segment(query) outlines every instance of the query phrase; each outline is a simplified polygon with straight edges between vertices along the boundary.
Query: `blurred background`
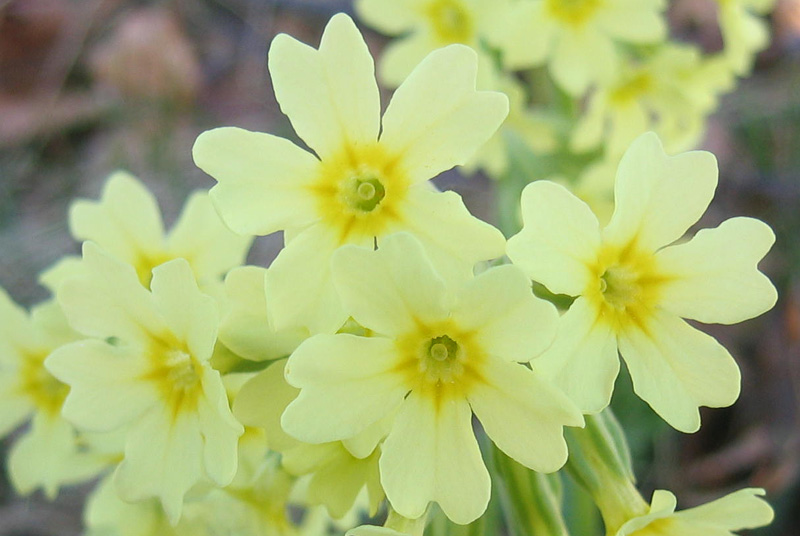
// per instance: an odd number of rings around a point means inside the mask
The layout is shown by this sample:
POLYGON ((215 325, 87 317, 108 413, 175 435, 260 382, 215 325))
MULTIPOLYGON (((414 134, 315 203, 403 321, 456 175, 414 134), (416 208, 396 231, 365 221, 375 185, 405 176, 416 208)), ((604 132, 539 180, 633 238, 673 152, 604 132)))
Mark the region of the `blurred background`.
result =
MULTIPOLYGON (((29 306, 49 296, 37 282, 37 274, 65 255, 79 250, 65 223, 70 201, 77 197, 97 198, 108 174, 122 168, 138 176, 156 193, 169 226, 189 192, 214 183, 192 163, 191 148, 199 132, 226 124, 297 139, 274 99, 266 66, 267 49, 273 36, 283 31, 316 46, 324 24, 337 11, 353 12, 350 0, 0 0, 0 283, 19 304, 29 306)), ((773 536, 800 536, 800 0, 781 0, 771 18, 773 44, 760 56, 753 74, 728 96, 710 122, 703 147, 717 154, 722 172, 718 194, 702 225, 715 225, 727 217, 742 215, 758 217, 772 226, 779 240, 761 267, 777 285, 781 298, 775 310, 738 326, 711 326, 706 329, 730 349, 742 368, 743 395, 733 408, 704 411, 702 431, 688 437, 670 430, 633 396, 623 376, 613 405, 630 438, 641 488, 647 498, 655 487, 674 490, 682 508, 698 504, 744 486, 764 487, 778 514, 774 524, 755 533, 773 536)), ((80 534, 82 501, 88 488, 66 489, 53 503, 38 495, 19 499, 0 471, 0 536, 80 534)), ((710 21, 715 9, 711 0, 671 1, 670 19, 674 32, 691 37, 709 51, 721 48, 720 33, 710 21)), ((494 182, 479 175, 464 177, 455 170, 436 180, 440 187, 457 190, 475 215, 494 222, 494 182)), ((278 252, 281 236, 259 238, 248 262, 265 266, 278 252)), ((373 54, 378 57, 387 39, 362 26, 373 54)), ((13 437, 0 444, 2 459, 13 437)))

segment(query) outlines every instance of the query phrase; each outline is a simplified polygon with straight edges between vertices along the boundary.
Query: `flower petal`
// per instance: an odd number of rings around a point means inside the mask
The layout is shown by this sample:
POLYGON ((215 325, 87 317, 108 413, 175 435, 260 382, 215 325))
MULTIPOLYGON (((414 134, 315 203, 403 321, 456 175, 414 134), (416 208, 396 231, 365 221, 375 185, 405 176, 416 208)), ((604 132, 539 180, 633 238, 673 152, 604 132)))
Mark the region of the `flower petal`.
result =
POLYGON ((290 384, 301 389, 300 395, 286 408, 281 421, 283 429, 292 436, 309 443, 320 443, 352 437, 382 418, 399 405, 408 391, 403 374, 394 371, 399 359, 392 341, 380 338, 359 337, 347 334, 327 335, 322 334, 308 339, 292 354, 286 367, 286 378, 290 384))
POLYGON ((532 367, 557 386, 585 413, 596 413, 608 406, 619 370, 619 359, 615 334, 612 331, 610 324, 599 319, 596 311, 585 298, 578 298, 560 318, 557 335, 552 345, 539 357, 532 361, 532 367))
POLYGON ((412 392, 403 403, 392 430, 383 445, 383 453, 379 462, 382 481, 387 497, 396 511, 405 517, 415 519, 422 515, 430 501, 436 501, 449 519, 458 524, 469 524, 485 512, 489 500, 491 484, 489 474, 483 462, 471 424, 471 411, 466 401, 454 399, 443 401, 437 408, 431 398, 412 392))
POLYGON ((656 256, 660 272, 668 273, 670 278, 662 292, 660 306, 682 317, 709 323, 733 324, 759 315, 773 307, 777 299, 777 292, 767 277, 758 270, 757 265, 774 243, 775 237, 771 229, 761 221, 749 218, 734 218, 724 221, 718 228, 701 230, 690 242, 663 249, 656 256))
POLYGON ((147 333, 159 334, 163 329, 162 321, 149 292, 141 285, 133 267, 113 258, 92 242, 85 242, 83 246, 83 273, 79 276, 68 279, 60 285, 57 296, 58 301, 73 328, 86 335, 102 338, 117 337, 129 342, 140 339, 147 333))
POLYGON ((561 468, 567 460, 567 447, 563 434, 564 425, 582 426, 584 421, 579 411, 563 393, 539 377, 535 371, 530 371, 522 365, 491 359, 482 370, 484 381, 477 384, 468 395, 469 403, 488 435, 503 452, 525 466, 540 472, 552 472, 561 468))
POLYGON ((179 219, 170 233, 167 240, 169 250, 174 256, 188 260, 200 285, 210 281, 216 281, 229 270, 244 263, 248 251, 252 242, 252 237, 237 235, 224 225, 207 194, 202 192, 196 192, 190 196, 183 209, 179 219))
POLYGON ((337 14, 327 23, 318 51, 285 34, 280 34, 273 40, 269 53, 269 68, 276 96, 282 111, 289 117, 296 132, 322 159, 335 156, 347 145, 361 145, 374 143, 378 137, 380 126, 380 102, 378 88, 374 74, 374 63, 362 36, 351 19, 346 14, 337 14))
POLYGON ((605 32, 616 39, 633 43, 647 43, 660 42, 665 39, 667 29, 664 18, 660 13, 663 3, 659 0, 651 1, 633 0, 619 1, 605 7, 597 13, 597 22, 605 32))
POLYGON ((668 158, 657 135, 650 132, 637 137, 623 156, 618 169, 615 187, 615 210, 610 222, 604 231, 604 238, 610 243, 625 246, 635 239, 638 247, 643 250, 654 251, 679 239, 704 213, 714 195, 718 175, 716 159, 712 154, 704 151, 691 151, 668 158))
POLYGON ((287 140, 269 134, 253 132, 233 127, 224 127, 203 132, 197 139, 193 148, 193 156, 196 165, 217 180, 218 184, 210 189, 210 196, 226 225, 236 232, 242 234, 265 235, 290 227, 301 227, 317 219, 315 198, 304 188, 317 177, 319 162, 314 156, 287 140))
POLYGON ((333 256, 333 277, 347 313, 363 326, 383 335, 395 335, 410 332, 418 320, 438 320, 446 316, 445 285, 432 266, 418 240, 408 233, 398 233, 381 240, 378 250, 374 251, 356 246, 344 246, 333 256))
POLYGON ((563 29, 560 33, 555 49, 551 57, 549 66, 553 77, 560 87, 575 98, 584 94, 591 84, 597 82, 607 82, 611 79, 618 68, 619 59, 613 43, 610 38, 591 26, 577 30, 563 29))
MULTIPOLYGON (((390 88, 398 88, 418 64, 433 50, 440 47, 435 45, 429 33, 424 31, 418 31, 406 36, 398 38, 389 43, 383 52, 378 68, 379 78, 382 84, 390 88)), ((381 0, 382 4, 389 5, 385 0, 381 0)))
POLYGON ((456 165, 464 165, 495 132, 508 114, 508 99, 503 93, 476 91, 477 55, 472 49, 463 45, 451 45, 430 53, 415 69, 395 92, 383 118, 383 130, 380 140, 382 145, 401 159, 401 165, 413 183, 427 180, 456 165))
POLYGON ((265 285, 266 269, 254 266, 241 266, 230 271, 225 279, 225 287, 228 305, 228 311, 220 326, 219 340, 236 354, 246 359, 257 361, 265 361, 288 356, 308 335, 307 330, 301 328, 278 331, 271 329, 268 318, 265 285))
POLYGON ((233 479, 237 470, 238 439, 244 432, 244 428, 233 416, 230 409, 226 392, 219 374, 207 364, 203 364, 203 371, 202 382, 203 394, 198 401, 197 412, 199 420, 199 429, 203 439, 204 466, 208 476, 219 486, 227 486, 233 479))
POLYGON ((770 505, 762 498, 765 493, 763 489, 755 488, 746 488, 727 495, 721 498, 699 506, 678 512, 675 516, 683 521, 707 525, 713 524, 730 531, 738 531, 746 529, 752 529, 767 525, 774 519, 774 512, 770 505))
POLYGON ((526 362, 538 355, 550 345, 556 333, 558 314, 553 305, 534 296, 530 287, 530 281, 520 269, 509 265, 489 269, 464 285, 459 295, 459 301, 452 314, 458 328, 475 331, 476 342, 491 355, 512 361, 526 362))
POLYGON ((600 246, 599 222, 588 206, 562 186, 548 181, 535 181, 524 188, 521 199, 524 226, 521 232, 509 239, 507 246, 507 254, 514 264, 518 265, 534 280, 543 284, 553 292, 576 296, 583 292, 592 277, 590 267, 596 260, 600 246))
POLYGON ((124 459, 118 467, 115 477, 116 490, 121 498, 128 502, 138 502, 156 496, 161 502, 167 516, 173 525, 177 524, 181 514, 184 496, 202 475, 203 445, 197 414, 181 412, 174 416, 165 408, 155 408, 149 412, 130 429, 126 442, 124 459))
POLYGON ((189 351, 197 360, 204 361, 210 358, 216 340, 219 318, 216 300, 200 292, 194 279, 193 273, 186 259, 174 259, 153 269, 153 276, 151 284, 153 299, 166 324, 178 340, 186 343, 189 351))
POLYGON ((621 333, 618 338, 620 352, 628 367, 636 394, 648 403, 665 421, 678 430, 689 433, 696 431, 700 426, 699 406, 726 407, 734 403, 738 397, 740 389, 740 372, 736 363, 724 347, 712 337, 694 328, 673 314, 661 311, 655 311, 643 329, 633 327, 621 333))
POLYGON ((240 422, 247 426, 259 427, 265 429, 267 441, 270 448, 279 452, 283 452, 300 444, 297 440, 287 434, 281 426, 281 416, 286 408, 298 395, 300 390, 288 384, 284 376, 284 370, 287 360, 283 359, 272 364, 244 384, 234 400, 233 413, 240 422))
POLYGON ((45 368, 58 379, 71 387, 62 410, 64 417, 86 431, 109 431, 130 423, 149 408, 158 403, 159 395, 151 382, 137 380, 149 371, 147 362, 136 358, 128 347, 116 347, 99 340, 85 340, 66 345, 54 351, 45 361, 45 368))
POLYGON ((383 33, 390 35, 400 34, 412 29, 421 21, 414 8, 415 0, 396 0, 389 2, 382 0, 356 0, 354 4, 357 15, 364 23, 377 29, 383 33))
MULTIPOLYGON (((474 265, 478 262, 501 257, 504 252, 504 237, 499 230, 471 215, 458 194, 452 191, 442 192, 433 191, 421 186, 409 189, 405 208, 403 230, 408 230, 420 240, 433 264, 445 280, 472 278, 474 265)), ((379 248, 382 243, 379 237, 379 248)))
POLYGON ((109 177, 99 201, 80 200, 73 203, 70 209, 69 219, 70 231, 77 240, 83 241, 90 240, 98 244, 112 255, 126 262, 134 263, 143 252, 162 251, 164 244, 164 231, 159 208, 155 198, 140 181, 126 172, 118 171, 109 177))
POLYGON ((331 269, 331 257, 339 245, 334 232, 319 223, 306 229, 289 242, 273 262, 268 271, 265 280, 268 313, 271 326, 276 331, 293 328, 306 327, 312 333, 332 333, 338 330, 347 319, 347 315, 344 311, 332 280, 331 269))

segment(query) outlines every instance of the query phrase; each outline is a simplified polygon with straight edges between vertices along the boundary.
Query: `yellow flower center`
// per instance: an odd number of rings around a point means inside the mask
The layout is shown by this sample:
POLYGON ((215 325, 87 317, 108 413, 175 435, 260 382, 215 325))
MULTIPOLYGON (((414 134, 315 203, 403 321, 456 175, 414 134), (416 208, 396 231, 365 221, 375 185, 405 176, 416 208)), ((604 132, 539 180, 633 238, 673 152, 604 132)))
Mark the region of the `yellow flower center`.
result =
POLYGON ((648 72, 639 72, 627 78, 624 82, 613 89, 610 94, 610 100, 617 104, 627 104, 636 100, 651 90, 653 86, 653 78, 648 72))
POLYGON ((426 11, 436 37, 442 44, 461 43, 467 44, 474 41, 474 23, 472 15, 460 0, 440 0, 431 4, 426 11))
POLYGON ((319 178, 314 183, 311 188, 323 221, 335 229, 342 244, 383 234, 390 224, 400 219, 402 202, 404 201, 409 182, 404 172, 398 167, 398 159, 388 156, 378 143, 366 147, 347 146, 338 157, 321 162, 319 178))
POLYGON ((550 16, 564 23, 574 27, 581 27, 596 14, 603 4, 603 0, 545 0, 545 7, 550 16))
POLYGON ((406 376, 409 388, 432 397, 437 403, 446 398, 464 398, 476 381, 481 381, 482 376, 480 370, 486 359, 484 352, 476 342, 474 333, 460 329, 451 320, 430 324, 419 324, 414 331, 398 339, 398 348, 403 358, 399 368, 406 376))
POLYGON ((32 354, 24 356, 20 370, 21 381, 20 388, 21 393, 27 396, 38 410, 46 413, 51 416, 59 414, 64 401, 69 391, 69 386, 59 381, 48 372, 43 363, 48 354, 43 352, 39 354, 32 354))
POLYGON ((202 367, 198 360, 183 346, 176 342, 161 340, 156 340, 148 353, 151 369, 145 379, 155 382, 166 404, 171 410, 173 416, 177 416, 180 412, 196 410, 198 400, 202 392, 202 367))
POLYGON ((602 250, 598 262, 592 269, 595 276, 586 292, 587 298, 595 304, 599 317, 619 330, 632 323, 642 329, 646 327, 647 319, 657 305, 662 287, 668 278, 658 272, 654 257, 651 253, 639 251, 633 242, 624 248, 618 248, 607 246, 602 250))

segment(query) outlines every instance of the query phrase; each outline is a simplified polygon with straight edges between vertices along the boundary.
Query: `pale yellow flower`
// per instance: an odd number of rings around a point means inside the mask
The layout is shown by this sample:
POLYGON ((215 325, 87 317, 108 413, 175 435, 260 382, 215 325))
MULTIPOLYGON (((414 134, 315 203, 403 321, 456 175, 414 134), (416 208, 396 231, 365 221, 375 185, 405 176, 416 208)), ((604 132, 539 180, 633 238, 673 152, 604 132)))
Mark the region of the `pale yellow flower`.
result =
POLYGON ((77 331, 92 338, 63 346, 48 357, 44 366, 60 381, 71 386, 61 413, 82 430, 103 432, 127 427, 124 458, 115 474, 116 489, 124 500, 137 501, 155 497, 159 499, 173 524, 179 520, 185 492, 202 479, 207 478, 222 486, 230 483, 237 468, 237 442, 244 429, 231 415, 225 390, 219 375, 208 363, 214 347, 219 319, 216 302, 199 291, 188 263, 180 258, 155 267, 150 285, 152 292, 142 286, 133 267, 111 257, 92 242, 85 242, 83 250, 83 275, 68 279, 59 286, 58 300, 71 324, 77 331))
POLYGON ((629 368, 635 392, 672 426, 687 433, 700 427, 699 406, 726 407, 739 397, 740 372, 733 358, 716 340, 691 326, 683 318, 709 323, 733 324, 768 311, 776 302, 776 290, 756 266, 774 242, 774 234, 765 223, 749 218, 731 218, 714 229, 702 230, 688 242, 675 244, 705 211, 712 198, 717 182, 716 159, 708 152, 689 152, 668 158, 655 134, 649 133, 638 138, 622 158, 616 177, 614 214, 602 230, 588 206, 562 187, 543 180, 528 185, 522 195, 523 230, 509 240, 507 251, 512 261, 552 292, 577 297, 562 319, 556 341, 536 362, 536 367, 557 383, 586 412, 598 412, 608 404, 619 368, 618 351, 629 368))
POLYGON ((620 63, 618 45, 622 43, 642 44, 659 42, 665 38, 666 26, 661 14, 666 2, 662 0, 520 0, 512 8, 505 23, 506 30, 500 41, 505 66, 512 69, 528 68, 546 63, 556 83, 572 96, 582 95, 591 85, 608 81, 615 75, 620 63))
POLYGON ((354 437, 395 412, 379 459, 381 482, 393 509, 406 518, 420 518, 430 501, 436 501, 451 521, 464 524, 479 518, 487 506, 491 484, 471 425, 473 411, 489 437, 507 454, 532 469, 549 472, 560 468, 568 456, 562 426, 582 426, 582 416, 562 393, 542 380, 537 373, 517 362, 530 360, 548 346, 555 332, 556 308, 532 295, 528 279, 514 266, 495 267, 468 281, 440 278, 414 236, 402 232, 385 238, 377 251, 350 245, 337 252, 333 261, 334 277, 349 315, 375 335, 367 338, 346 334, 312 336, 292 354, 286 368, 286 379, 301 392, 285 411, 281 423, 286 432, 309 443, 321 443, 354 437))
POLYGON ((269 55, 269 67, 277 99, 299 135, 316 154, 307 151, 280 137, 233 128, 221 128, 202 133, 194 147, 195 163, 219 181, 210 194, 226 223, 238 233, 263 235, 284 229, 286 245, 273 263, 266 277, 267 304, 274 329, 303 324, 314 332, 335 332, 347 319, 332 283, 329 264, 333 250, 346 243, 372 247, 390 233, 404 229, 417 235, 442 271, 470 277, 474 263, 502 255, 502 235, 494 228, 471 216, 456 193, 435 191, 427 180, 454 166, 465 163, 496 130, 507 114, 508 102, 503 94, 475 91, 476 54, 464 45, 452 45, 431 54, 418 66, 395 93, 382 119, 372 59, 359 31, 347 16, 339 13, 327 25, 318 51, 282 33, 273 40, 269 55))
MULTIPOLYGON (((243 263, 253 239, 235 234, 224 226, 205 192, 196 192, 189 197, 177 221, 169 233, 165 233, 160 211, 156 199, 138 179, 122 170, 110 175, 99 201, 77 200, 70 206, 69 223, 71 233, 77 240, 94 242, 116 258, 133 266, 141 283, 145 286, 149 286, 153 268, 176 257, 186 259, 192 268, 195 277, 201 287, 218 284, 228 270, 243 263)), ((61 281, 80 272, 78 258, 68 257, 42 276, 43 282, 55 292, 61 281)))
POLYGON ((767 47, 769 43, 769 28, 762 16, 768 14, 774 7, 776 0, 717 0, 719 8, 719 22, 724 42, 724 54, 734 72, 738 75, 743 76, 748 74, 752 68, 756 54, 767 47))
POLYGON ((748 488, 743 489, 706 504, 685 510, 676 512, 676 498, 671 492, 664 490, 656 490, 653 495, 649 512, 645 515, 628 520, 613 536, 732 536, 733 532, 761 527, 770 524, 774 516, 772 508, 761 497, 765 494, 763 489, 748 488))
POLYGON ((308 475, 306 501, 311 505, 324 505, 331 518, 340 519, 352 511, 360 494, 366 489, 370 515, 375 515, 384 497, 378 474, 379 443, 389 430, 380 424, 371 427, 355 437, 344 440, 312 445, 300 442, 285 433, 280 424, 281 415, 286 408, 301 392, 287 383, 284 377, 285 360, 276 362, 246 382, 234 401, 234 414, 243 424, 264 429, 269 447, 282 454, 282 466, 289 473, 296 476, 308 475))
POLYGON ((704 58, 697 48, 687 45, 668 44, 661 47, 648 59, 638 64, 631 64, 621 68, 613 81, 594 92, 589 98, 586 111, 577 124, 571 139, 571 148, 578 153, 604 147, 608 158, 619 158, 635 138, 648 131, 655 131, 663 141, 668 150, 676 152, 694 147, 704 133, 705 119, 716 107, 719 95, 733 86, 733 74, 718 58, 704 58))
POLYGON ((28 419, 32 419, 29 429, 18 438, 9 451, 8 468, 12 484, 19 493, 26 495, 41 487, 50 499, 54 498, 62 485, 72 484, 88 479, 105 467, 105 460, 81 449, 80 439, 73 426, 61 417, 61 408, 70 388, 52 376, 44 367, 44 361, 51 352, 63 345, 81 338, 79 334, 70 329, 57 304, 51 301, 38 305, 29 314, 14 303, 4 290, 0 289, 0 437, 4 437, 28 419))
POLYGON ((379 65, 380 80, 389 87, 397 87, 429 53, 438 48, 457 43, 466 45, 477 51, 479 67, 479 86, 485 89, 499 73, 489 52, 485 47, 485 41, 493 39, 502 30, 501 24, 511 3, 507 0, 495 0, 488 2, 481 0, 395 0, 388 2, 384 0, 356 0, 355 5, 356 13, 365 23, 388 35, 400 36, 386 47, 379 65))

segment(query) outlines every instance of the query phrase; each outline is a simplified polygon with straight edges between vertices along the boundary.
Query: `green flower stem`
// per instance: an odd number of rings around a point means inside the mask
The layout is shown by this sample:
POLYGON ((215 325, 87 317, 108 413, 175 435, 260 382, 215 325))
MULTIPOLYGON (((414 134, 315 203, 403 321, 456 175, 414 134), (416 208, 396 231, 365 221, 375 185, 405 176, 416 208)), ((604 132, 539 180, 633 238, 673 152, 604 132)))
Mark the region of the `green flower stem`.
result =
POLYGON ((569 536, 561 508, 561 483, 559 474, 547 475, 532 471, 516 462, 495 448, 493 453, 494 463, 501 499, 512 534, 516 536, 569 536))
POLYGON ((395 511, 390 506, 388 516, 386 522, 384 523, 384 527, 393 529, 398 532, 406 534, 410 536, 423 536, 430 507, 420 518, 414 519, 409 519, 402 516, 395 511))
POLYGON ((606 534, 613 536, 624 523, 633 517, 644 515, 648 512, 648 504, 637 490, 631 465, 630 456, 624 434, 609 408, 600 414, 586 416, 586 428, 568 428, 565 435, 569 446, 570 456, 565 468, 572 478, 589 492, 600 511, 606 528, 606 534))

